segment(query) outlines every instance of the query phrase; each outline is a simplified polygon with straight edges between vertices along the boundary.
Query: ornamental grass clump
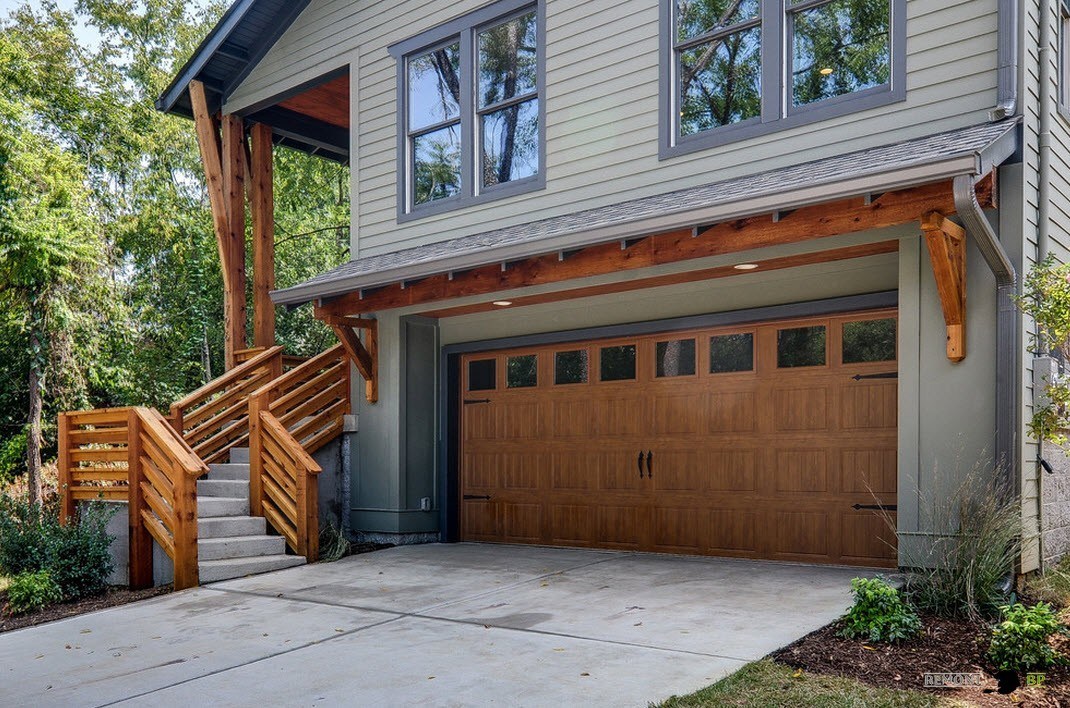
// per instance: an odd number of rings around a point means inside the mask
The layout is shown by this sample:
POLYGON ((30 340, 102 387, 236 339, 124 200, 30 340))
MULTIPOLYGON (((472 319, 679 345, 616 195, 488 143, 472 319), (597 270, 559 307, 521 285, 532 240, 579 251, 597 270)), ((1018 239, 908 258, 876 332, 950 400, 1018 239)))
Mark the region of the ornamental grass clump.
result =
POLYGON ((1064 630, 1051 606, 1046 603, 1039 603, 1031 607, 1018 603, 1001 607, 1002 621, 993 627, 989 652, 989 657, 1000 671, 1021 671, 1050 666, 1060 657, 1048 641, 1053 635, 1064 630))
POLYGON ((854 603, 843 619, 843 627, 838 634, 850 638, 859 638, 874 642, 898 642, 914 638, 920 634, 922 627, 921 621, 914 609, 903 599, 898 590, 880 577, 872 578, 854 578, 851 583, 854 603))

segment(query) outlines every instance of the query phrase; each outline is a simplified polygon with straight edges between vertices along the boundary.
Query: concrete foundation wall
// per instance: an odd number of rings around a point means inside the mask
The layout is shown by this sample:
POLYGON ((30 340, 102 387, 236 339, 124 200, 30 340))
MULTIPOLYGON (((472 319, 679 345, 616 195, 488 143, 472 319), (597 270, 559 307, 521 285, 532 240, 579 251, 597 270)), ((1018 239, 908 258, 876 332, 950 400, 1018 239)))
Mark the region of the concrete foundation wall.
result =
POLYGON ((1070 459, 1066 451, 1052 446, 1046 446, 1044 456, 1053 469, 1053 473, 1040 472, 1039 481, 1041 492, 1041 545, 1043 557, 1043 567, 1048 568, 1057 563, 1070 552, 1070 459))
MULTIPOLYGON (((109 551, 113 567, 108 579, 108 584, 118 586, 129 586, 129 521, 128 504, 124 502, 103 502, 110 507, 115 507, 116 511, 109 521, 105 531, 113 538, 109 551)), ((153 580, 155 587, 173 582, 173 563, 160 546, 153 540, 153 580)))

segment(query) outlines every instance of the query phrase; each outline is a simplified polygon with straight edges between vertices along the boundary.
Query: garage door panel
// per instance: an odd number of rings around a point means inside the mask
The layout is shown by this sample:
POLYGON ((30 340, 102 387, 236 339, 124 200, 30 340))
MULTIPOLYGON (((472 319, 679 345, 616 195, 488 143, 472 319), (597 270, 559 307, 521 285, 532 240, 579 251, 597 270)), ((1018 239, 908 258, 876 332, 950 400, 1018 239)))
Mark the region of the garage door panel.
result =
POLYGON ((664 491, 687 492, 701 494, 709 490, 710 469, 709 454, 695 450, 667 450, 658 452, 648 463, 648 472, 653 472, 652 485, 655 490, 664 491))
POLYGON ((829 513, 822 511, 780 511, 773 514, 775 533, 775 544, 772 550, 779 555, 828 557, 830 550, 830 532, 829 513))
MULTIPOLYGON (((594 436, 594 426, 590 399, 565 398, 555 392, 555 398, 551 401, 550 428, 546 436, 553 439, 567 440, 576 438, 589 439, 594 436)), ((589 387, 570 387, 583 389, 575 395, 589 395, 589 387)))
POLYGON ((707 552, 707 532, 709 525, 709 511, 705 509, 681 507, 661 507, 655 510, 655 536, 654 541, 657 551, 680 552, 696 554, 707 552))
POLYGON ((895 514, 891 513, 886 516, 878 512, 864 511, 846 511, 841 516, 842 532, 842 552, 843 562, 865 564, 879 563, 894 552, 896 539, 894 530, 896 522, 895 514))
POLYGON ((638 492, 644 490, 649 486, 640 475, 641 471, 645 476, 645 461, 641 466, 639 462, 640 449, 624 449, 606 450, 600 456, 600 461, 598 467, 599 490, 610 492, 621 491, 633 491, 638 492))
POLYGON ((776 491, 811 494, 829 492, 829 466, 828 453, 825 449, 809 450, 790 450, 779 449, 775 454, 774 484, 776 491))
POLYGON ((594 524, 596 517, 594 509, 590 505, 568 504, 550 504, 551 528, 551 542, 555 544, 585 546, 594 544, 596 540, 594 524))
POLYGON ((501 466, 499 462, 502 453, 493 451, 485 452, 470 452, 463 455, 461 468, 462 476, 462 483, 466 489, 494 489, 501 486, 500 473, 501 466))
POLYGON ((752 433, 758 430, 758 415, 757 394, 755 390, 731 391, 712 392, 708 399, 709 403, 708 424, 707 432, 712 434, 725 433, 752 433))
POLYGON ((756 480, 760 451, 752 449, 738 449, 725 451, 713 451, 707 456, 708 464, 707 489, 718 492, 753 492, 756 488, 756 480))
POLYGON ((643 435, 649 428, 647 408, 637 392, 629 396, 617 396, 605 398, 597 398, 591 401, 594 435, 600 438, 632 438, 643 435))
POLYGON ((509 440, 537 439, 543 437, 543 433, 541 421, 541 405, 537 402, 509 402, 501 401, 501 405, 493 407, 500 417, 500 437, 509 440))
POLYGON ((499 518, 499 504, 492 501, 462 501, 462 522, 466 530, 466 537, 471 540, 480 541, 495 541, 500 539, 501 533, 499 518))
POLYGON ((733 554, 741 554, 756 555, 759 549, 756 544, 756 526, 759 515, 753 511, 716 509, 709 512, 709 549, 714 552, 729 552, 733 554))
POLYGON ((841 418, 843 428, 850 430, 894 429, 897 425, 897 386, 893 383, 860 383, 843 388, 841 418))
POLYGON ((463 427, 463 440, 468 441, 494 440, 500 437, 497 427, 496 412, 489 403, 480 403, 476 404, 466 404, 464 413, 465 423, 463 427))
POLYGON ((645 518, 647 510, 635 505, 599 505, 597 509, 597 541, 599 545, 611 548, 622 548, 634 550, 638 550, 645 545, 644 531, 649 521, 645 518))
POLYGON ((824 387, 800 387, 798 388, 776 388, 773 393, 773 406, 770 412, 776 431, 796 431, 819 432, 828 431, 830 427, 828 411, 829 391, 824 387))
POLYGON ((885 497, 890 495, 892 498, 897 492, 897 452, 886 447, 881 449, 850 449, 841 451, 842 492, 850 494, 885 497))
POLYGON ((548 455, 539 453, 531 453, 524 450, 501 454, 498 461, 501 486, 506 489, 523 490, 538 490, 544 477, 542 472, 548 465, 548 455))
POLYGON ((539 543, 541 539, 541 530, 544 526, 541 517, 543 508, 541 504, 534 503, 501 502, 500 508, 502 536, 506 541, 522 543, 539 543))
POLYGON ((555 452, 550 455, 552 469, 551 482, 550 486, 553 491, 585 491, 599 488, 603 453, 581 450, 564 450, 555 452))
POLYGON ((705 418, 705 394, 672 393, 663 395, 655 395, 654 399, 652 428, 654 435, 697 435, 706 429, 705 418))

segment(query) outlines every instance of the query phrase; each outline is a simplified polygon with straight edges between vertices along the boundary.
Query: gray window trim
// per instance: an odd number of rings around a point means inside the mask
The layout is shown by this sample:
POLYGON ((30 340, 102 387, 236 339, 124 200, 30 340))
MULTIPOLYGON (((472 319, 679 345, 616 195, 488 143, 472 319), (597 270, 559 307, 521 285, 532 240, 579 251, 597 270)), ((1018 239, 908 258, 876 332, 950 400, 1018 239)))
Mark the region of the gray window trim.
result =
POLYGON ((1058 112, 1064 119, 1070 121, 1070 0, 1062 0, 1058 3, 1057 14, 1057 31, 1056 35, 1057 49, 1057 99, 1056 104, 1058 112))
POLYGON ((660 96, 659 125, 659 159, 664 160, 702 150, 904 101, 906 96, 906 0, 891 0, 891 79, 888 84, 798 107, 792 106, 787 91, 790 43, 787 13, 783 0, 761 0, 762 30, 762 117, 686 136, 678 135, 676 109, 676 54, 674 40, 674 0, 662 0, 659 4, 659 90, 660 96), (777 60, 766 60, 769 55, 777 56, 777 60))
POLYGON ((404 223, 510 197, 545 188, 546 161, 545 0, 498 0, 490 4, 388 47, 388 52, 396 60, 397 132, 396 156, 397 172, 397 223, 404 223), (474 41, 479 32, 530 9, 535 9, 538 38, 536 57, 536 71, 539 131, 539 169, 538 174, 503 184, 484 187, 478 184, 475 166, 482 149, 482 141, 477 142, 478 129, 476 124, 480 114, 476 107, 477 102, 473 63, 476 59, 474 41), (459 195, 419 205, 410 205, 413 170, 409 145, 407 83, 407 59, 459 39, 461 46, 461 85, 462 99, 460 107, 461 171, 461 188, 459 195))

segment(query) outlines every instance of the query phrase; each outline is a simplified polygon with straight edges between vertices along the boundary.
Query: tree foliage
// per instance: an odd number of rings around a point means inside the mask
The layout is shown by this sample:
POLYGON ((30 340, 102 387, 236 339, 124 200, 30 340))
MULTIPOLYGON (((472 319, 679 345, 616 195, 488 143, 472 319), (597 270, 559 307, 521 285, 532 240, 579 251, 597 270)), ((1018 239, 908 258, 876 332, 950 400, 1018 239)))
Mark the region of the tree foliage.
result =
MULTIPOLYGON (((42 395, 44 456, 54 455, 54 420, 59 410, 136 404, 163 407, 223 371, 222 283, 207 197, 192 122, 159 113, 152 103, 226 8, 221 0, 200 8, 180 0, 80 0, 73 12, 63 12, 50 0, 20 6, 0 21, 0 346, 6 354, 0 362, 0 476, 20 471, 11 450, 23 447, 32 418, 31 378, 34 371, 42 395), (83 26, 100 39, 87 46, 78 41, 83 26)), ((337 265, 347 257, 349 200, 348 168, 280 148, 276 153, 277 285, 284 288, 337 265)), ((278 341, 295 354, 315 354, 329 343, 328 333, 305 308, 278 314, 278 341)))

